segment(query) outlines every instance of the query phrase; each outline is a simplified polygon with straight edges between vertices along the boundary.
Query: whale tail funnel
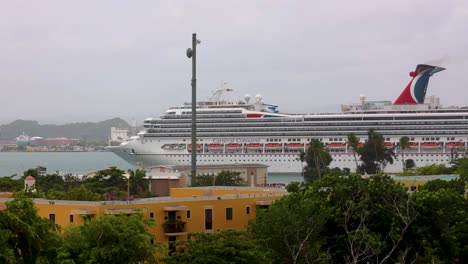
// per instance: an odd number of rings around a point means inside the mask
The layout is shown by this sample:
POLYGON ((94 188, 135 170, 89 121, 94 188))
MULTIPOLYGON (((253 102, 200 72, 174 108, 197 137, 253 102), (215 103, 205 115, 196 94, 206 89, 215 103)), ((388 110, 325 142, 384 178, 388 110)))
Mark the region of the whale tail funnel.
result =
POLYGON ((434 74, 441 71, 445 70, 445 68, 423 64, 418 64, 415 71, 410 72, 410 76, 414 78, 408 83, 408 84, 399 97, 395 100, 394 105, 412 104, 423 104, 425 99, 429 78, 434 74))

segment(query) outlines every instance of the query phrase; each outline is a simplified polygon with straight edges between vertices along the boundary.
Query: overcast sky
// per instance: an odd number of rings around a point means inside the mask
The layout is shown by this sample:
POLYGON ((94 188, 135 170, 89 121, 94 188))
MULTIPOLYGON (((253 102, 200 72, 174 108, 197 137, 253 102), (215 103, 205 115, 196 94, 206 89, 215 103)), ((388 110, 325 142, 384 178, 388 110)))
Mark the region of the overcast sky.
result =
POLYGON ((191 61, 185 55, 186 49, 191 46, 191 34, 196 32, 202 44, 198 46, 198 98, 207 98, 224 80, 237 96, 261 94, 267 103, 278 104, 281 110, 289 112, 339 111, 339 104, 357 102, 360 94, 365 94, 369 100, 394 100, 410 80, 408 73, 419 63, 435 63, 448 69, 433 76, 429 84, 428 95, 439 95, 444 105, 468 105, 468 0, 430 1, 426 0, 354 1, 218 1, 84 1, 18 1, 0 0, 0 124, 19 119, 33 119, 45 123, 63 123, 79 121, 97 121, 113 117, 134 118, 140 123, 145 117, 158 115, 166 109, 190 100, 191 61))

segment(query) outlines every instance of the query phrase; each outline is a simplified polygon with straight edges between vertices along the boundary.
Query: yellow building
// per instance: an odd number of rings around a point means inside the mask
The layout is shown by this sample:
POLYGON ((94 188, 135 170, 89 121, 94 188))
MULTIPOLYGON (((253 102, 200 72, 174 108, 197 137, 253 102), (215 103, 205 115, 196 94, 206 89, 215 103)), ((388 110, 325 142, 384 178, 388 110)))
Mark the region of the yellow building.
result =
MULTIPOLYGON (((188 232, 211 232, 222 229, 245 229, 249 221, 254 219, 257 208, 267 206, 273 201, 288 193, 283 189, 274 189, 239 187, 204 187, 202 188, 173 188, 169 197, 161 197, 141 199, 130 201, 101 201, 97 202, 33 199, 41 217, 49 218, 63 228, 69 225, 77 225, 82 224, 85 218, 92 218, 98 215, 115 214, 126 214, 142 212, 146 218, 153 218, 157 225, 150 231, 155 235, 158 242, 165 242, 186 239, 188 232)), ((0 198, 0 208, 4 207, 6 201, 12 198, 0 198)))

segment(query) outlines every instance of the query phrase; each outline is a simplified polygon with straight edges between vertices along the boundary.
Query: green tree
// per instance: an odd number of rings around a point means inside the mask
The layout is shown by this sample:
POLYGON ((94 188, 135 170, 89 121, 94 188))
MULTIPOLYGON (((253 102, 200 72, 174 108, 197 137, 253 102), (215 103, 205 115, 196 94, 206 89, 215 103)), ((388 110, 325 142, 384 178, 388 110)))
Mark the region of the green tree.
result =
POLYGON ((7 176, 3 177, 0 177, 0 192, 13 192, 18 191, 24 189, 24 181, 21 179, 14 179, 14 176, 7 176))
POLYGON ((356 172, 358 172, 359 166, 357 158, 357 151, 359 147, 359 143, 360 139, 354 133, 350 133, 349 135, 348 133, 347 140, 348 146, 351 147, 356 166, 356 172))
POLYGON ((179 264, 183 263, 204 264, 213 264, 246 263, 259 264, 268 263, 268 259, 264 255, 260 248, 258 243, 248 232, 240 230, 234 230, 222 230, 213 234, 201 232, 199 233, 190 233, 188 240, 179 242, 178 248, 185 250, 180 250, 167 257, 164 262, 168 264, 179 264))
POLYGON ((294 192, 276 201, 267 209, 261 210, 257 210, 255 222, 251 223, 249 228, 261 244, 263 249, 272 261, 272 263, 325 263, 328 258, 327 252, 322 250, 322 246, 326 240, 320 233, 325 229, 325 225, 331 214, 330 208, 326 208, 326 197, 321 197, 321 193, 315 192, 311 192, 302 184, 298 183, 294 185, 288 185, 294 192))
POLYGON ((418 259, 420 263, 428 263, 437 260, 443 263, 452 263, 457 257, 460 263, 468 263, 468 200, 464 199, 462 195, 453 189, 447 188, 442 188, 432 191, 428 188, 413 194, 416 208, 421 215, 415 224, 418 236, 418 240, 421 243, 419 253, 422 256, 418 259))
POLYGON ((405 163, 404 152, 409 146, 410 145, 410 141, 409 137, 405 136, 404 136, 399 139, 399 144, 398 144, 401 151, 402 159, 402 166, 403 164, 402 170, 406 170, 407 168, 405 163))
POLYGON ((54 260, 56 255, 56 250, 59 244, 59 236, 57 232, 57 226, 49 220, 41 218, 38 214, 31 199, 25 198, 18 198, 6 203, 7 209, 0 212, 0 263, 46 263, 54 260))
POLYGON ((117 189, 122 191, 127 192, 127 180, 124 174, 126 172, 115 167, 110 167, 110 168, 98 171, 93 177, 86 178, 83 182, 83 184, 87 189, 97 193, 103 194, 111 191, 117 189))
POLYGON ((412 159, 408 159, 406 160, 405 161, 405 170, 414 170, 416 166, 415 161, 412 159))
POLYGON ((393 151, 395 149, 385 147, 384 143, 384 139, 382 135, 371 128, 368 132, 368 138, 362 147, 358 149, 362 163, 360 171, 365 172, 369 174, 374 174, 379 173, 382 169, 388 163, 393 164, 393 159, 395 155, 393 151))
POLYGON ((149 195, 149 181, 145 178, 146 176, 146 171, 143 169, 139 169, 135 170, 127 170, 130 175, 130 193, 139 197, 145 197, 149 195))
POLYGON ((240 176, 240 172, 236 172, 227 170, 223 170, 215 176, 215 184, 218 186, 244 186, 246 185, 246 181, 240 176))
POLYGON ((47 170, 45 167, 43 167, 39 166, 35 168, 31 168, 23 172, 24 177, 31 176, 35 178, 46 174, 47 170))
POLYGON ((322 142, 317 139, 312 139, 310 143, 310 147, 307 149, 305 157, 306 165, 304 171, 304 176, 305 180, 309 183, 324 176, 327 170, 329 165, 332 161, 332 158, 328 151, 325 147, 322 142))
POLYGON ((192 185, 193 187, 200 186, 214 186, 215 184, 215 176, 213 175, 198 175, 193 177, 192 178, 192 185))
POLYGON ((367 179, 355 174, 346 177, 340 176, 327 176, 314 182, 306 188, 294 192, 274 202, 269 209, 258 212, 256 220, 252 227, 252 231, 261 242, 265 252, 269 253, 274 263, 310 263, 314 262, 339 263, 372 263, 407 262, 415 258, 416 245, 418 240, 414 234, 413 223, 419 214, 414 208, 411 197, 402 186, 387 176, 375 175, 367 179))
POLYGON ((40 190, 45 192, 46 193, 50 190, 55 189, 53 190, 61 191, 65 191, 65 183, 62 176, 61 176, 57 174, 46 174, 42 175, 38 175, 35 179, 36 180, 35 185, 37 190, 40 190))
POLYGON ((62 200, 83 201, 101 201, 106 200, 104 196, 98 193, 93 192, 89 190, 84 187, 79 187, 77 188, 72 188, 70 189, 66 192, 61 191, 51 190, 47 193, 47 197, 48 199, 57 200, 62 200))
POLYGON ((301 163, 301 175, 303 179, 303 181, 305 181, 304 174, 304 165, 306 153, 303 151, 301 151, 298 158, 301 163))
POLYGON ((240 176, 240 172, 235 172, 227 170, 222 170, 222 171, 215 176, 216 175, 197 175, 193 180, 193 186, 244 186, 246 185, 246 181, 240 176))
POLYGON ((133 214, 129 216, 121 215, 112 215, 100 216, 84 223, 83 225, 66 229, 63 236, 63 245, 59 248, 58 261, 61 263, 141 263, 157 263, 155 256, 159 249, 158 245, 152 243, 154 236, 147 230, 151 223, 144 220, 142 214, 133 214))

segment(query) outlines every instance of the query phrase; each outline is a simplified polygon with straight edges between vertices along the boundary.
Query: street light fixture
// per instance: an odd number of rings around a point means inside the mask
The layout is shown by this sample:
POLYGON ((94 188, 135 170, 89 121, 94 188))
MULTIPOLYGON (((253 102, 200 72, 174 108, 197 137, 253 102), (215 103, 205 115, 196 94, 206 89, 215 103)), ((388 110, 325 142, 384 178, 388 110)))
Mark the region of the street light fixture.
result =
POLYGON ((192 93, 192 117, 191 150, 191 185, 193 185, 193 180, 196 175, 196 156, 197 152, 196 143, 196 46, 202 42, 196 38, 196 33, 192 33, 192 48, 188 48, 186 52, 187 57, 192 59, 192 77, 191 81, 192 93))

